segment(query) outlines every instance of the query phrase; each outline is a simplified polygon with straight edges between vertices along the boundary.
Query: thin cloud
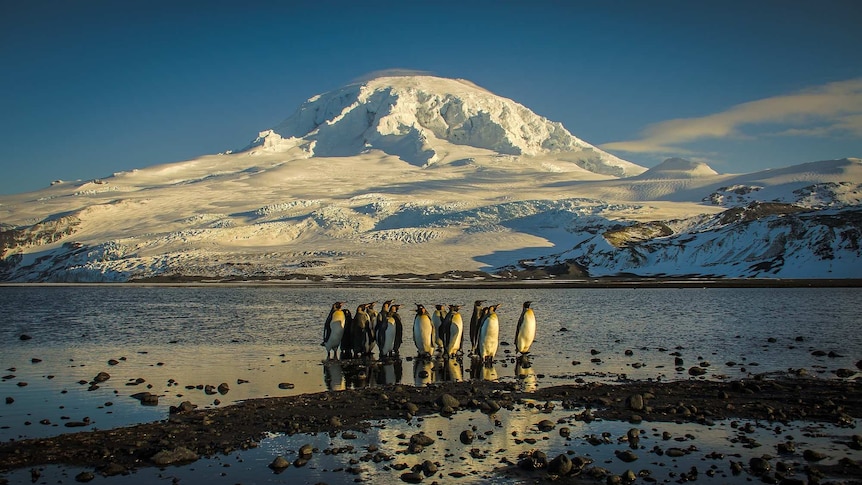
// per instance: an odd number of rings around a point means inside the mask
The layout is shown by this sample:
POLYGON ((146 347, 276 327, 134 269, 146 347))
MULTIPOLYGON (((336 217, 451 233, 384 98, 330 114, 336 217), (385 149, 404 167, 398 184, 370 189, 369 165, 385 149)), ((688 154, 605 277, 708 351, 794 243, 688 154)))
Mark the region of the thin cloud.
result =
POLYGON ((725 111, 703 117, 674 119, 650 125, 642 133, 642 137, 636 140, 612 142, 601 145, 604 149, 639 153, 682 152, 678 145, 705 139, 751 137, 743 129, 749 125, 767 125, 775 129, 771 132, 758 131, 758 136, 770 135, 793 136, 834 136, 839 135, 862 136, 862 77, 823 85, 792 94, 767 98, 737 105, 725 111))
POLYGON ((436 75, 432 71, 427 71, 403 68, 392 68, 388 69, 373 71, 363 75, 353 80, 352 82, 356 83, 368 81, 381 77, 419 76, 432 76, 436 75))

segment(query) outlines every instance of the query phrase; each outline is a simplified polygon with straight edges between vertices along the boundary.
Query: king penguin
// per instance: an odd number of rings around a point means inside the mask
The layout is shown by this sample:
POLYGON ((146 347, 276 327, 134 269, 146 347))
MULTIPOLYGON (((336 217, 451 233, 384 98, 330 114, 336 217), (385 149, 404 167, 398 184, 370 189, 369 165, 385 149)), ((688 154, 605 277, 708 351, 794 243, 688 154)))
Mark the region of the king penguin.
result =
POLYGON ((530 348, 534 340, 536 332, 536 320, 534 312, 530 307, 532 301, 527 301, 523 303, 522 313, 519 318, 516 329, 515 344, 517 353, 525 354, 529 353, 530 348))
POLYGON ((385 314, 381 311, 382 318, 376 326, 376 339, 379 350, 379 359, 383 360, 391 356, 394 350, 394 346, 396 334, 396 328, 395 319, 390 315, 389 302, 384 303, 385 314))
POLYGON ((398 311, 401 305, 393 304, 390 308, 390 315, 395 321, 396 331, 395 336, 395 340, 393 346, 393 351, 396 356, 398 356, 400 347, 403 341, 403 324, 402 320, 398 311))
POLYGON ((323 341, 321 345, 325 347, 327 351, 327 359, 330 359, 330 353, 334 353, 335 358, 338 358, 338 349, 343 338, 346 320, 346 316, 342 308, 344 302, 334 302, 324 325, 323 341))
POLYGON ((481 323, 479 330, 479 346, 480 353, 479 357, 484 361, 486 365, 490 365, 496 355, 499 343, 499 320, 496 311, 500 304, 496 304, 487 308, 481 323))
POLYGON ((446 315, 445 306, 440 304, 436 304, 435 309, 431 316, 433 331, 432 343, 434 348, 443 351, 444 345, 441 334, 441 326, 446 315))
POLYGON ((471 317, 469 330, 470 334, 470 342, 471 344, 470 353, 475 355, 477 350, 479 326, 481 323, 481 314, 483 310, 482 305, 485 300, 478 300, 474 302, 473 312, 471 317))
POLYGON ((357 307, 356 312, 353 318, 353 323, 351 327, 352 350, 355 357, 360 357, 368 354, 369 341, 371 333, 370 329, 371 325, 370 318, 366 310, 366 304, 362 304, 357 307))
POLYGON ((414 319, 413 334, 414 342, 418 352, 419 357, 430 357, 434 349, 433 344, 433 325, 430 316, 424 306, 420 304, 416 304, 416 315, 414 319))
POLYGON ((463 324, 462 317, 459 312, 461 305, 450 305, 450 310, 445 319, 442 325, 443 329, 444 345, 444 357, 455 358, 461 348, 463 331, 463 324))

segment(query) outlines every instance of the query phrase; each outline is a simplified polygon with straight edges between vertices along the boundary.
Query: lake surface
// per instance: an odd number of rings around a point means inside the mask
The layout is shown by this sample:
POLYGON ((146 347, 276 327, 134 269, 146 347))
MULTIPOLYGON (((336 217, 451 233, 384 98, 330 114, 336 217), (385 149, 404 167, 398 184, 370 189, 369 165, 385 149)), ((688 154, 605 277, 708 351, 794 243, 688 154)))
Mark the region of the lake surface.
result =
POLYGON ((166 418, 168 406, 188 400, 201 406, 221 406, 253 397, 280 396, 397 382, 419 386, 435 380, 495 379, 516 381, 526 389, 584 381, 657 380, 691 379, 687 369, 699 364, 707 370, 707 379, 737 378, 761 373, 799 369, 824 378, 835 378, 836 369, 856 369, 855 363, 862 357, 862 288, 642 288, 636 289, 540 288, 518 289, 306 288, 278 286, 149 287, 151 286, 0 286, 0 398, 12 402, 0 405, 0 438, 4 441, 90 429, 101 429, 166 418), (501 346, 492 368, 474 366, 467 357, 450 365, 416 360, 412 337, 413 304, 460 304, 466 324, 475 299, 500 304, 501 346), (346 301, 352 310, 360 303, 390 299, 403 304, 404 336, 400 361, 384 365, 355 361, 328 361, 321 346, 323 323, 333 301, 346 301), (527 367, 516 363, 513 341, 522 302, 532 300, 539 327, 527 367), (161 395, 158 406, 143 406, 130 395, 145 391, 161 395), (100 371, 111 376, 94 389, 90 383, 100 371), (204 389, 227 383, 230 390, 223 394, 204 389), (70 430, 65 423, 85 420, 89 425, 70 430))

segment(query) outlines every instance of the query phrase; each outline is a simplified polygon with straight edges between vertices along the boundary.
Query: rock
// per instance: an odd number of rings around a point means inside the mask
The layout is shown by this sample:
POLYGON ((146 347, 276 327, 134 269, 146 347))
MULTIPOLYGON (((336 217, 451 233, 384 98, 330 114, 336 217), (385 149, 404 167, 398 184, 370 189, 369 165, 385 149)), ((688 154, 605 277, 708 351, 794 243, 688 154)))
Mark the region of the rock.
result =
POLYGON ((566 475, 570 473, 573 467, 572 461, 565 454, 561 454, 549 462, 548 467, 548 473, 556 475, 566 475))
POLYGON ((287 390, 288 389, 294 389, 295 387, 296 386, 292 383, 281 383, 278 385, 279 389, 287 390))
POLYGON ((768 460, 760 457, 753 457, 749 462, 749 468, 752 474, 756 476, 762 475, 770 470, 771 466, 768 460))
POLYGON ((674 447, 666 450, 665 454, 670 457, 674 458, 683 456, 687 453, 684 450, 679 448, 674 447))
POLYGON ((5 399, 5 403, 8 404, 12 404, 14 402, 14 398, 10 397, 6 397, 5 399))
POLYGON ((559 435, 564 438, 568 438, 570 436, 571 432, 570 428, 565 426, 561 427, 559 431, 559 435))
POLYGON ((111 376, 106 372, 100 372, 93 378, 93 382, 98 383, 104 382, 110 379, 111 376))
POLYGON ((467 430, 462 431, 459 438, 462 443, 465 444, 470 444, 474 441, 475 436, 472 430, 467 429, 467 430))
POLYGON ((189 401, 183 401, 180 405, 176 407, 172 406, 169 409, 169 413, 172 414, 182 413, 189 412, 197 408, 197 405, 193 404, 189 401))
POLYGON ((217 391, 222 395, 224 395, 228 393, 230 389, 228 384, 226 383, 222 383, 217 387, 217 391))
POLYGON ((32 337, 26 334, 23 334, 18 338, 22 341, 26 341, 32 339, 32 337))
POLYGON ((425 460, 421 466, 422 473, 427 477, 429 477, 437 473, 438 469, 437 465, 429 460, 425 460))
POLYGON ((435 440, 429 436, 422 433, 417 433, 410 437, 410 442, 417 444, 423 447, 429 446, 435 442, 435 440))
POLYGON ((95 476, 92 472, 86 471, 80 473, 75 476, 75 480, 78 482, 84 483, 89 482, 96 478, 95 477, 95 476))
POLYGON ((826 455, 817 451, 808 449, 803 452, 803 458, 808 461, 820 461, 828 457, 826 455))
POLYGON ((622 461, 627 462, 632 462, 637 460, 638 458, 636 454, 630 450, 623 451, 615 451, 616 457, 622 461))
POLYGON ((779 443, 776 446, 777 451, 782 454, 791 454, 795 453, 796 449, 795 443, 791 441, 779 443))
POLYGON ((843 378, 847 378, 851 377, 856 374, 856 372, 850 369, 840 368, 842 369, 838 369, 834 372, 837 377, 843 378))
POLYGON ((178 447, 172 450, 163 450, 153 455, 150 459, 156 466, 164 466, 189 463, 195 461, 199 458, 197 454, 185 447, 178 447))
POLYGON ((500 404, 497 401, 488 399, 482 403, 481 408, 482 412, 489 414, 493 414, 499 411, 501 408, 500 404))
POLYGON ((107 477, 116 476, 128 473, 128 469, 124 466, 117 463, 110 463, 98 469, 99 473, 107 477))
POLYGON ((862 369, 862 360, 860 360, 856 362, 856 366, 858 369, 862 369))
POLYGON ((706 370, 704 368, 697 366, 693 366, 688 369, 688 374, 692 376, 701 376, 706 374, 706 370))
POLYGON ((638 411, 642 411, 644 408, 644 400, 642 394, 633 394, 627 398, 627 405, 630 410, 638 411))
POLYGON ((457 409, 460 405, 460 401, 451 395, 451 394, 445 393, 438 397, 437 402, 441 407, 449 407, 453 409, 457 409))
POLYGON ((108 366, 109 365, 114 366, 119 364, 119 361, 115 359, 111 359, 107 361, 108 366))
POLYGON ((546 431, 545 432, 553 430, 555 428, 555 424, 551 421, 546 419, 537 423, 537 427, 542 431, 546 431))
POLYGON ((539 470, 547 467, 548 465, 547 455, 543 452, 539 450, 534 450, 522 458, 518 463, 519 467, 526 470, 539 470))
POLYGON ((414 415, 418 412, 419 408, 417 404, 410 402, 408 402, 404 404, 404 408, 406 409, 409 414, 414 415))
POLYGON ((305 457, 309 457, 312 455, 313 451, 313 446, 310 444, 306 444, 302 446, 301 446, 299 450, 298 451, 299 455, 305 457))
POLYGON ((208 395, 213 395, 217 393, 215 386, 209 385, 205 385, 204 388, 204 393, 208 395))
POLYGON ((342 427, 342 423, 341 419, 337 416, 332 416, 329 421, 330 426, 334 428, 338 428, 342 427))
POLYGON ((421 483, 424 478, 421 473, 413 472, 406 472, 401 475, 401 480, 408 483, 421 483))
POLYGON ((159 396, 148 392, 137 393, 129 396, 140 401, 142 405, 154 406, 158 404, 159 396))
POLYGON ((290 462, 286 459, 283 456, 279 455, 268 465, 270 469, 277 470, 283 470, 290 466, 290 462))

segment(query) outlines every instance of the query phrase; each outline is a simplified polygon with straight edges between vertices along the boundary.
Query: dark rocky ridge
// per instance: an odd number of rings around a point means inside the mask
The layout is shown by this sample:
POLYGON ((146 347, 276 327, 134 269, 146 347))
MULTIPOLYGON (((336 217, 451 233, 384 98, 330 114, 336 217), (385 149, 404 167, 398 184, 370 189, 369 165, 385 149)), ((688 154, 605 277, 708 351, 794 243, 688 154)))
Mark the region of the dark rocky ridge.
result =
POLYGON ((421 387, 399 385, 334 392, 324 392, 290 397, 253 399, 222 408, 194 410, 182 405, 164 421, 116 429, 66 434, 51 438, 22 440, 0 444, 0 471, 50 464, 66 464, 120 472, 142 467, 157 466, 174 453, 186 462, 192 457, 212 456, 255 447, 266 432, 301 433, 338 432, 367 429, 369 420, 394 419, 471 409, 489 413, 504 412, 525 400, 557 402, 567 409, 584 409, 583 418, 628 421, 687 421, 707 425, 716 420, 735 418, 782 422, 799 420, 848 425, 862 417, 862 387, 856 381, 807 378, 782 375, 726 382, 699 380, 664 382, 635 381, 618 384, 593 384, 553 386, 528 393, 520 391, 513 385, 482 381, 442 383, 421 387))

